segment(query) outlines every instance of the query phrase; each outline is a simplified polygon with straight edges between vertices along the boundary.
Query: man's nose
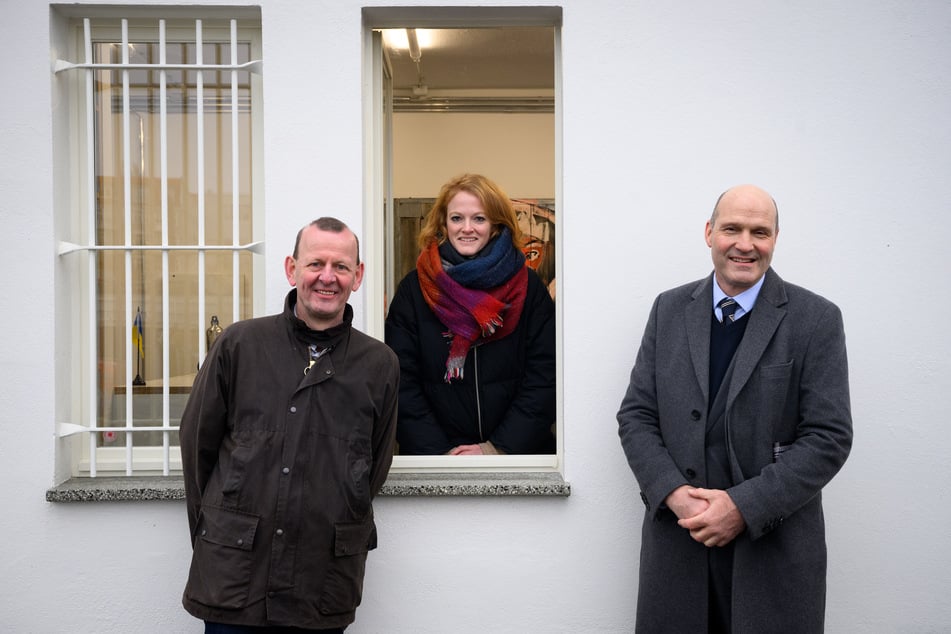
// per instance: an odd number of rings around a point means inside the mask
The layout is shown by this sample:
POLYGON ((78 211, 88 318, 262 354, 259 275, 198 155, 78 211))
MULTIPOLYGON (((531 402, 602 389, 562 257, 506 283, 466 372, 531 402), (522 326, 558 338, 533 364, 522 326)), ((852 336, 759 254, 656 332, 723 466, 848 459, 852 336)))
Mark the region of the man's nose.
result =
POLYGON ((750 232, 744 231, 739 234, 737 239, 736 246, 739 250, 746 251, 752 250, 753 246, 752 236, 751 236, 750 232))
POLYGON ((335 278, 335 275, 332 266, 328 264, 324 266, 320 269, 318 277, 321 281, 326 283, 333 282, 335 278))

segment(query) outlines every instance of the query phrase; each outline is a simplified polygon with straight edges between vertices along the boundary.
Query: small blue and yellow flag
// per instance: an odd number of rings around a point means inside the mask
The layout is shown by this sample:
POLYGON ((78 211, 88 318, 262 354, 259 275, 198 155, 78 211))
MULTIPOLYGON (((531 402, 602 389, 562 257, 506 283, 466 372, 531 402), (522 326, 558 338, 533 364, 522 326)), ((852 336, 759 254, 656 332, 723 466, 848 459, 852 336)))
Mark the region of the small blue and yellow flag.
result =
POLYGON ((144 347, 143 322, 140 309, 137 309, 137 313, 134 319, 132 330, 132 343, 137 349, 141 358, 144 359, 144 347))

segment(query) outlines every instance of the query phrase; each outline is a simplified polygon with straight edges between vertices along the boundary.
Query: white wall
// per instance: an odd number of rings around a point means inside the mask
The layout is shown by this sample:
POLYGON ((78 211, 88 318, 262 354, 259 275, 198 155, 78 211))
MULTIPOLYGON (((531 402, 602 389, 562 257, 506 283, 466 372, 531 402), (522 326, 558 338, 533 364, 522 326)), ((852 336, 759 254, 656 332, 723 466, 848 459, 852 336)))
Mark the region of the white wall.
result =
MULTIPOLYGON (((835 299, 844 312, 851 358, 855 440, 852 457, 825 493, 830 557, 827 625, 830 632, 939 632, 951 621, 951 551, 946 536, 951 513, 943 485, 950 480, 947 396, 951 392, 948 175, 951 170, 951 5, 942 0, 738 1, 729 3, 563 0, 564 157, 559 300, 563 313, 567 499, 380 499, 377 504, 381 548, 370 555, 364 603, 351 632, 624 632, 632 630, 641 504, 617 440, 614 417, 652 297, 667 287, 702 276, 712 268, 702 240, 703 223, 719 191, 738 182, 754 182, 772 191, 780 205, 782 227, 774 264, 781 275, 835 299)), ((48 4, 26 0, 3 3, 0 38, 5 43, 0 106, 0 211, 3 359, 0 369, 0 473, 2 477, 0 623, 16 632, 199 632, 202 628, 178 606, 189 554, 182 503, 49 505, 43 493, 53 482, 54 364, 65 362, 51 344, 62 303, 52 291, 57 264, 53 237, 48 4)), ((279 266, 299 225, 323 211, 361 227, 362 167, 360 5, 358 1, 261 0, 265 44, 267 303, 275 311, 287 286, 279 266)))

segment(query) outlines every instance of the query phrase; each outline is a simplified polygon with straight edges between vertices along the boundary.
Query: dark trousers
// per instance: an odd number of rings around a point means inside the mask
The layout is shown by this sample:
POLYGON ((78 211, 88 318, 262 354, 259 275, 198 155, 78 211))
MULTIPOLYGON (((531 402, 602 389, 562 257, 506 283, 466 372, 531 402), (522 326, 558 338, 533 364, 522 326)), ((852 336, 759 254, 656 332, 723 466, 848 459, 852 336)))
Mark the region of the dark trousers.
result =
POLYGON ((305 634, 309 633, 332 634, 343 634, 345 628, 320 629, 321 630, 304 629, 293 627, 265 626, 250 626, 219 623, 205 621, 205 634, 305 634))
POLYGON ((731 629, 732 574, 733 568, 734 543, 731 543, 723 547, 708 548, 709 566, 708 630, 710 634, 730 634, 731 629))

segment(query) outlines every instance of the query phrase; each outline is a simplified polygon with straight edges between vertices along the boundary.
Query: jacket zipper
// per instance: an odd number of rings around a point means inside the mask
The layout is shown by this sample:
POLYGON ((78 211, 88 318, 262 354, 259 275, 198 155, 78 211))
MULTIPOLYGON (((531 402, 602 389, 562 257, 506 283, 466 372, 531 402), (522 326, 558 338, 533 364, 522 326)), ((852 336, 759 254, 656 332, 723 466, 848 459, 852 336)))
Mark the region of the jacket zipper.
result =
POLYGON ((472 348, 474 364, 475 384, 476 405, 477 411, 477 417, 479 437, 482 442, 485 441, 482 428, 481 405, 479 373, 478 366, 478 347, 474 347, 472 348))

